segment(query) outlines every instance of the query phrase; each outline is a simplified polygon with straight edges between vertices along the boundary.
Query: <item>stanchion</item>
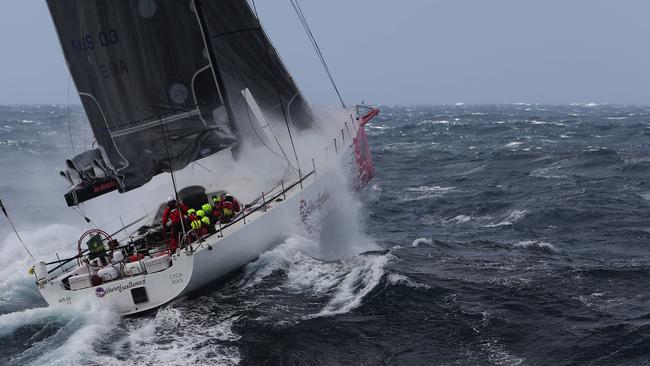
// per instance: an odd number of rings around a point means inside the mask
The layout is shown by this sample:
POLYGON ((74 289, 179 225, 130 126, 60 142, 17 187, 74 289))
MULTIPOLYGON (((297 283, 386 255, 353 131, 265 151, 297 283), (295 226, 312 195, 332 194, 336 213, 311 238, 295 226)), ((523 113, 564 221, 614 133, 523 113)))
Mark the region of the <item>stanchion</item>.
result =
POLYGON ((263 191, 262 193, 264 212, 267 212, 267 205, 265 199, 265 194, 263 191))

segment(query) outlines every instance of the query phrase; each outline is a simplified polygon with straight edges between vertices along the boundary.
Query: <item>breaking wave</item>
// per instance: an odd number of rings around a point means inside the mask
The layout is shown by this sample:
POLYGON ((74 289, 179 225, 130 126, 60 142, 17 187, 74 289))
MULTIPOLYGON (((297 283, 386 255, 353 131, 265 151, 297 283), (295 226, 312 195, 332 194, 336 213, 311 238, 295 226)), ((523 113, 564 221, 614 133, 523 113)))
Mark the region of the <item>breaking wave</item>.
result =
POLYGON ((308 318, 346 313, 360 306, 365 296, 373 290, 380 282, 385 273, 385 266, 393 257, 391 253, 371 253, 367 255, 356 255, 333 261, 325 261, 312 256, 318 253, 318 243, 302 237, 292 237, 274 249, 265 253, 256 260, 245 267, 243 277, 240 281, 241 288, 248 288, 263 284, 265 280, 274 275, 281 274, 284 280, 277 286, 291 292, 304 294, 320 304, 318 309, 308 309, 313 312, 304 316, 308 318))

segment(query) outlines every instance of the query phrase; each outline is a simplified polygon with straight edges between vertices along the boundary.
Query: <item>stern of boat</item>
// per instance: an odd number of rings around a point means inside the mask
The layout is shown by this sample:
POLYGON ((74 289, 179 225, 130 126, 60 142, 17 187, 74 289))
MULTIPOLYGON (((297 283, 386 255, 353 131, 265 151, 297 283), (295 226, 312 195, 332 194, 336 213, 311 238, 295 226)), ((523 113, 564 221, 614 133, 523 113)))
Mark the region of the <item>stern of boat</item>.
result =
POLYGON ((171 259, 172 265, 158 272, 135 275, 106 283, 77 290, 73 290, 64 284, 65 275, 61 276, 38 283, 39 291, 50 306, 82 306, 88 303, 96 303, 107 306, 121 315, 132 315, 154 309, 171 301, 183 293, 192 275, 193 269, 193 255, 183 252, 174 255, 171 259))

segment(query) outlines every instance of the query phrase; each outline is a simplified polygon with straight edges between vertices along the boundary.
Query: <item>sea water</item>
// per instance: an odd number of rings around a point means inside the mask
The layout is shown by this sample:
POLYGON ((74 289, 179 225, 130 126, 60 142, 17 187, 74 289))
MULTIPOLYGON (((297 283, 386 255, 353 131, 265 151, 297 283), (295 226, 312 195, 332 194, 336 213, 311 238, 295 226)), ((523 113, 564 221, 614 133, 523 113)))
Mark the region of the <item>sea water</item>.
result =
MULTIPOLYGON (((467 364, 484 365, 599 364, 634 365, 650 363, 650 254, 648 221, 650 206, 650 108, 591 104, 562 106, 516 104, 488 106, 382 106, 382 114, 368 125, 377 176, 360 194, 342 193, 333 198, 345 221, 323 239, 299 228, 284 241, 226 280, 144 316, 121 319, 109 310, 89 304, 70 310, 48 309, 26 271, 30 263, 4 220, 0 225, 0 364, 82 365, 347 364, 467 364)), ((65 158, 93 145, 81 107, 49 106, 0 106, 0 195, 28 244, 39 258, 74 253, 76 237, 89 225, 74 211, 64 207, 65 182, 57 176, 65 158)))

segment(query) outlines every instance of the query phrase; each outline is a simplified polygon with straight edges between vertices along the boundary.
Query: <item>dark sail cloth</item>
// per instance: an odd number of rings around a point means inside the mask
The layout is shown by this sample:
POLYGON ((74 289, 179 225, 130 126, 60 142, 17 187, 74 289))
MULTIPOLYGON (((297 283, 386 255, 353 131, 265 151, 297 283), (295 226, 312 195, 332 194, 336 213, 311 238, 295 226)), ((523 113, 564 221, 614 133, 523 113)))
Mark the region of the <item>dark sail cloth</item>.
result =
POLYGON ((181 169, 193 161, 208 156, 233 145, 237 139, 230 127, 219 90, 215 82, 210 63, 205 54, 205 45, 195 13, 189 1, 117 0, 47 0, 66 59, 88 117, 99 148, 110 172, 118 181, 123 192, 145 185, 154 175, 181 169))
POLYGON ((78 196, 74 187, 68 203, 73 205, 114 189, 116 184, 122 192, 142 186, 160 173, 180 170, 192 162, 233 146, 243 140, 255 141, 259 139, 248 103, 241 93, 246 88, 270 121, 285 121, 299 128, 309 128, 314 120, 307 103, 262 28, 259 21, 246 0, 201 1, 197 0, 47 0, 65 57, 93 131, 101 158, 92 159, 92 166, 75 166, 65 177, 75 185, 86 189, 78 196), (95 190, 97 184, 104 184, 103 189, 95 190))

